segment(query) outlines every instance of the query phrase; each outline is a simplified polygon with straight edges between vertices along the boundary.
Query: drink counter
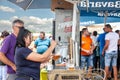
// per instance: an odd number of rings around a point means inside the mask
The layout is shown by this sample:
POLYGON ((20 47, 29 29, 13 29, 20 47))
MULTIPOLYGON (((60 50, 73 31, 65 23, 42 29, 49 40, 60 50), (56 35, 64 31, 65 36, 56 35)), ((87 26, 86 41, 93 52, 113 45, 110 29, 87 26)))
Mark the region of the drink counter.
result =
MULTIPOLYGON (((67 61, 64 66, 64 64, 59 64, 59 67, 57 63, 54 67, 54 68, 53 70, 53 65, 50 63, 47 64, 47 67, 41 70, 40 79, 41 80, 105 80, 105 78, 106 74, 104 70, 100 69, 93 69, 89 70, 85 69, 80 69, 80 67, 78 66, 74 66, 73 60, 72 59, 68 60, 67 61)), ((60 57, 60 55, 54 55, 53 57, 53 61, 54 59, 55 61, 59 59, 60 57)))
POLYGON ((69 70, 59 69, 56 69, 49 71, 47 75, 48 75, 48 80, 82 80, 81 78, 82 76, 80 75, 84 73, 84 71, 82 70, 69 70))
POLYGON ((45 70, 41 71, 41 79, 39 80, 105 80, 105 76, 106 76, 104 71, 100 69, 96 70, 92 70, 92 72, 91 72, 84 70, 76 69, 72 70, 60 69, 52 69, 54 70, 47 71, 45 70))

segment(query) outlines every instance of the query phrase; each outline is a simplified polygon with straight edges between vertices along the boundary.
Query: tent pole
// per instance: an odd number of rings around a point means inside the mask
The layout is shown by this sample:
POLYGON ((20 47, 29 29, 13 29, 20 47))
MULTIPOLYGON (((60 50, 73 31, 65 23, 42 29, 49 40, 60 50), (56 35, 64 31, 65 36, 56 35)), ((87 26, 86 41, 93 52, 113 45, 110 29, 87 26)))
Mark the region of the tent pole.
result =
POLYGON ((107 10, 104 14, 104 27, 106 25, 107 15, 108 17, 108 13, 107 10))
POLYGON ((73 12, 73 21, 72 34, 72 38, 74 42, 75 40, 75 34, 76 30, 77 18, 77 10, 76 12, 77 8, 77 3, 74 3, 73 12))
MULTIPOLYGON (((77 29, 77 25, 80 24, 76 22, 78 22, 77 18, 78 20, 78 13, 79 11, 77 7, 77 4, 79 4, 81 0, 74 0, 76 1, 70 0, 65 0, 73 4, 73 18, 72 22, 73 20, 72 25, 72 38, 73 42, 72 46, 73 48, 72 49, 72 53, 70 53, 74 56, 72 58, 74 62, 75 66, 79 66, 79 59, 78 55, 79 57, 78 53, 79 55, 78 48, 79 47, 77 42, 76 39, 77 41, 76 35, 77 31, 76 33, 77 29)), ((80 15, 79 14, 79 16, 80 16, 80 15)))
POLYGON ((77 3, 76 2, 72 4, 74 5, 73 8, 73 21, 72 34, 73 46, 73 54, 72 52, 73 56, 73 60, 76 65, 76 54, 74 46, 75 48, 75 36, 76 32, 77 20, 77 3))

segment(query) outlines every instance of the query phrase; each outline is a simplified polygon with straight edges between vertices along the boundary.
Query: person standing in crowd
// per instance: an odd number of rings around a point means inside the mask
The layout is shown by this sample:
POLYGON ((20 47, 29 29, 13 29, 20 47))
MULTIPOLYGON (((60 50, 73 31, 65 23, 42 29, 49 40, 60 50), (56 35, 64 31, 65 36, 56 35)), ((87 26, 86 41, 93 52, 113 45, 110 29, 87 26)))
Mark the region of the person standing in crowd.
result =
POLYGON ((100 55, 99 53, 100 57, 100 68, 103 69, 105 68, 105 64, 104 57, 102 54, 103 49, 105 45, 105 36, 107 33, 105 28, 103 28, 104 33, 99 34, 99 35, 97 39, 97 41, 99 45, 100 51, 100 55))
MULTIPOLYGON (((0 80, 6 80, 7 73, 6 66, 4 63, 0 62, 0 80)), ((9 32, 5 31, 3 31, 1 35, 1 38, 0 49, 2 45, 4 40, 9 34, 9 32)))
POLYGON ((114 74, 114 80, 118 80, 117 77, 117 66, 116 68, 117 64, 117 54, 118 56, 117 51, 117 47, 119 39, 119 35, 116 33, 112 31, 112 28, 110 24, 106 24, 105 27, 105 28, 107 31, 108 32, 105 37, 105 45, 103 49, 102 55, 105 55, 105 65, 106 79, 107 80, 109 73, 109 69, 110 65, 112 65, 114 74))
POLYGON ((40 32, 40 37, 35 40, 34 45, 35 43, 35 48, 37 49, 37 53, 42 54, 49 48, 50 44, 50 39, 45 37, 45 32, 40 32))
POLYGON ((0 49, 2 45, 4 40, 9 34, 9 32, 5 30, 5 31, 2 32, 0 38, 1 36, 0 43, 0 49))
POLYGON ((97 31, 93 31, 92 35, 91 36, 94 46, 95 46, 93 52, 93 62, 94 68, 97 68, 98 67, 99 59, 99 54, 97 54, 97 49, 98 45, 97 40, 97 33, 98 35, 97 31))
POLYGON ((22 20, 16 19, 18 20, 14 20, 12 24, 12 27, 13 31, 10 35, 6 37, 2 45, 0 52, 0 61, 1 61, 5 64, 7 65, 7 80, 15 80, 16 76, 15 70, 16 72, 16 66, 14 62, 15 47, 16 43, 16 38, 18 34, 20 27, 21 29, 24 25, 24 22, 22 20))
MULTIPOLYGON (((119 74, 120 64, 120 30, 116 30, 115 32, 119 35, 119 39, 118 48, 118 53, 117 64, 117 69, 119 74)), ((119 77, 120 79, 120 76, 119 77)))
POLYGON ((94 47, 91 37, 90 39, 90 36, 87 28, 83 28, 82 31, 82 38, 81 42, 82 40, 81 47, 81 67, 82 69, 86 67, 89 69, 87 70, 91 70, 93 67, 93 54, 92 56, 94 47))
POLYGON ((18 35, 17 40, 17 42, 15 54, 15 62, 17 69, 16 71, 17 77, 15 80, 40 80, 40 75, 39 77, 40 73, 40 66, 41 62, 45 62, 50 59, 52 51, 53 51, 56 45, 56 42, 55 41, 51 41, 50 47, 42 54, 37 54, 39 53, 34 52, 30 49, 28 47, 31 43, 32 39, 31 32, 26 29, 21 28, 18 35))

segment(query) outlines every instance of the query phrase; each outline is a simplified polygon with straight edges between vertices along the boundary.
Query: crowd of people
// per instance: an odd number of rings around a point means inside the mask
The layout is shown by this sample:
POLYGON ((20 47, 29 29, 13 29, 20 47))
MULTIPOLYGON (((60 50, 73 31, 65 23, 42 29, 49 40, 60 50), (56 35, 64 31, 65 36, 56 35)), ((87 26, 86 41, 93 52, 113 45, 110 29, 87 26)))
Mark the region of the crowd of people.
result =
MULTIPOLYGON (((40 36, 33 42, 34 46, 32 47, 36 48, 36 51, 29 47, 32 41, 32 33, 24 27, 24 22, 21 20, 18 19, 13 21, 12 26, 13 31, 10 35, 8 31, 3 31, 1 35, 0 46, 0 80, 40 80, 40 66, 50 60, 53 55, 51 54, 57 44, 56 41, 49 39, 45 37, 45 32, 40 32, 40 36)), ((80 56, 81 54, 80 63, 80 68, 82 69, 86 67, 87 67, 88 70, 99 68, 104 69, 107 75, 106 78, 106 80, 111 78, 112 71, 113 71, 114 79, 114 80, 118 80, 118 73, 120 66, 120 30, 112 31, 112 28, 110 24, 106 24, 103 29, 104 33, 98 34, 97 30, 90 34, 90 33, 87 28, 83 28, 81 33, 81 37, 80 56)))
POLYGON ((120 30, 112 31, 112 28, 110 24, 106 24, 104 28, 103 29, 104 33, 102 33, 97 36, 97 31, 94 31, 91 35, 87 28, 83 28, 82 30, 81 37, 81 53, 80 51, 81 56, 81 60, 80 63, 81 61, 80 67, 82 68, 87 67, 89 71, 90 70, 94 68, 100 68, 105 70, 106 74, 106 80, 108 79, 109 80, 111 79, 111 74, 113 69, 114 80, 118 80, 118 73, 120 66, 119 60, 120 56, 119 57, 120 53, 120 30))

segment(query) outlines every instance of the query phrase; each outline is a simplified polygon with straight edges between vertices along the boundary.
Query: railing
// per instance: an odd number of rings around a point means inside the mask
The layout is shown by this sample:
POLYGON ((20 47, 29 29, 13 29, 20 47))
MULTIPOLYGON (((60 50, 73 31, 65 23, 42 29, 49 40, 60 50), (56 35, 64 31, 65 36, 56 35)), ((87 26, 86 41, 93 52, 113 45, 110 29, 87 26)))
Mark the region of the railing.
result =
POLYGON ((106 74, 106 72, 102 69, 94 69, 90 70, 86 70, 82 75, 81 73, 82 79, 83 80, 105 80, 106 74))

